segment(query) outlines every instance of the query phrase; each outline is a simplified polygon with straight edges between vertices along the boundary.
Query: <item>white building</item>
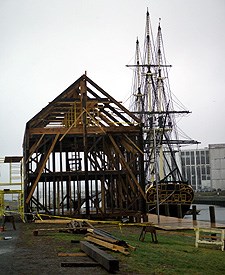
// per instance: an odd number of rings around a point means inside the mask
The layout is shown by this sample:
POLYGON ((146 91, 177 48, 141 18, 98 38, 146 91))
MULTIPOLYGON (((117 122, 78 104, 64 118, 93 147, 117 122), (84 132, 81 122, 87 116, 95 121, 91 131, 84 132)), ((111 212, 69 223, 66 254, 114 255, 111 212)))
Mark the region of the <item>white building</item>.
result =
POLYGON ((206 149, 201 149, 185 150, 181 152, 182 172, 185 179, 191 184, 194 189, 194 190, 198 191, 203 189, 207 189, 211 188, 210 175, 210 163, 209 152, 208 148, 204 148, 206 149))
POLYGON ((211 144, 209 145, 210 159, 211 181, 211 187, 217 189, 225 190, 225 144, 211 144))
POLYGON ((207 190, 218 189, 225 190, 225 144, 210 144, 208 148, 202 149, 185 150, 181 151, 182 171, 184 178, 189 181, 189 182, 196 191, 203 190, 207 190))

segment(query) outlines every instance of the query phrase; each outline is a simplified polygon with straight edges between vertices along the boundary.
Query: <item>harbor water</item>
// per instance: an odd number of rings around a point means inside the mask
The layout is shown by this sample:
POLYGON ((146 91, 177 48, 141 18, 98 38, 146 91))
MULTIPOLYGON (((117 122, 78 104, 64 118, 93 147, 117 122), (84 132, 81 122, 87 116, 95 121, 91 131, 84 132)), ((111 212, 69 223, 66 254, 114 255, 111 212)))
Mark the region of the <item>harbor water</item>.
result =
MULTIPOLYGON (((196 205, 196 210, 200 210, 199 214, 197 214, 197 220, 201 221, 205 221, 210 222, 210 218, 209 207, 211 205, 201 204, 193 204, 196 205)), ((215 205, 215 211, 216 223, 225 224, 225 207, 215 205)), ((183 218, 188 219, 192 219, 192 215, 187 215, 183 218)))

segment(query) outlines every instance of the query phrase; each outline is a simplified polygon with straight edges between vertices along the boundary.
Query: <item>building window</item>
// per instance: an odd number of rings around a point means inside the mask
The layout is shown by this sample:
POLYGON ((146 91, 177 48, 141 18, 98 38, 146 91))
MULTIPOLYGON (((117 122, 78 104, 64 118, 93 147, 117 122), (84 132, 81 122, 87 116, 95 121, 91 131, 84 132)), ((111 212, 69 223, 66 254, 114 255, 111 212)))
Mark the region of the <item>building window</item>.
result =
POLYGON ((206 171, 205 166, 202 166, 202 175, 205 175, 206 173, 206 171))
POLYGON ((199 165, 200 163, 200 158, 198 150, 196 153, 196 164, 199 165))
MULTIPOLYGON (((201 164, 205 164, 205 157, 202 153, 201 155, 201 164)), ((203 153, 205 152, 201 152, 203 153)))
POLYGON ((191 180, 191 176, 190 167, 187 167, 187 180, 191 181, 189 180, 191 180))
POLYGON ((190 165, 190 158, 188 156, 186 159, 186 165, 190 165))
POLYGON ((195 163, 195 158, 193 150, 191 153, 191 164, 194 165, 195 163))
POLYGON ((206 163, 209 164, 209 151, 206 151, 206 163))

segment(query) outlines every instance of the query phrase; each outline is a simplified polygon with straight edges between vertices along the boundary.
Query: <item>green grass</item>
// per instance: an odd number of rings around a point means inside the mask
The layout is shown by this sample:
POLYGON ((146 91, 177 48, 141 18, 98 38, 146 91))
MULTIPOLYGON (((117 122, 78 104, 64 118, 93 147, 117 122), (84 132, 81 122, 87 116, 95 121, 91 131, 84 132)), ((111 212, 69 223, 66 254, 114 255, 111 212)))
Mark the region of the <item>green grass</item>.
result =
MULTIPOLYGON (((141 228, 136 226, 132 227, 123 227, 121 231, 117 226, 105 226, 102 228, 115 236, 125 241, 129 244, 136 247, 136 251, 131 251, 129 256, 116 252, 109 251, 114 257, 120 260, 120 270, 122 274, 139 274, 176 275, 204 275, 217 275, 225 274, 225 252, 221 251, 219 246, 214 246, 200 245, 198 249, 195 246, 195 235, 194 231, 175 232, 157 231, 158 243, 159 244, 151 243, 151 233, 146 233, 145 239, 144 243, 139 241, 139 236, 141 232, 141 228)), ((64 248, 65 241, 67 244, 73 240, 83 240, 85 235, 79 234, 53 233, 48 235, 48 237, 53 239, 56 244, 56 251, 61 252, 79 252, 79 245, 71 245, 70 250, 68 251, 68 246, 64 248)))
POLYGON ((135 229, 126 227, 122 229, 122 232, 114 231, 114 235, 126 241, 130 244, 137 247, 136 251, 131 252, 131 255, 127 257, 117 253, 116 256, 119 257, 127 273, 142 274, 164 274, 168 275, 181 274, 201 274, 208 275, 225 274, 225 259, 224 261, 225 254, 220 249, 220 247, 204 246, 199 246, 199 248, 195 248, 195 235, 193 231, 179 232, 173 232, 157 231, 157 234, 159 243, 155 244, 151 242, 151 234, 147 233, 144 242, 137 241, 141 231, 140 227, 135 229))

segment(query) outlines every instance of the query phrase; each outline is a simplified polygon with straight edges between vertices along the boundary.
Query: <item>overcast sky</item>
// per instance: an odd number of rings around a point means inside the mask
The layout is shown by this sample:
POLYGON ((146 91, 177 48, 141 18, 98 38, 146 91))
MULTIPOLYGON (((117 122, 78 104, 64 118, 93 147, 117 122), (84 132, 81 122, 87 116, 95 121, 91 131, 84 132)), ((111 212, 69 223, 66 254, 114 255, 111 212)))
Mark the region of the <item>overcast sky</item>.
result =
POLYGON ((86 71, 88 76, 117 100, 122 101, 126 100, 131 93, 132 79, 132 70, 124 66, 131 63, 134 56, 136 37, 142 44, 145 28, 145 19, 147 7, 150 13, 153 31, 156 32, 160 17, 167 60, 173 66, 169 73, 172 93, 193 113, 180 121, 179 126, 188 136, 201 142, 198 147, 202 148, 212 143, 225 143, 225 127, 224 123, 225 105, 225 37, 224 33, 225 23, 225 0, 156 0, 149 1, 141 0, 0 0, 0 100, 1 104, 0 113, 1 132, 0 139, 0 156, 22 154, 22 143, 26 122, 63 91, 86 71))

